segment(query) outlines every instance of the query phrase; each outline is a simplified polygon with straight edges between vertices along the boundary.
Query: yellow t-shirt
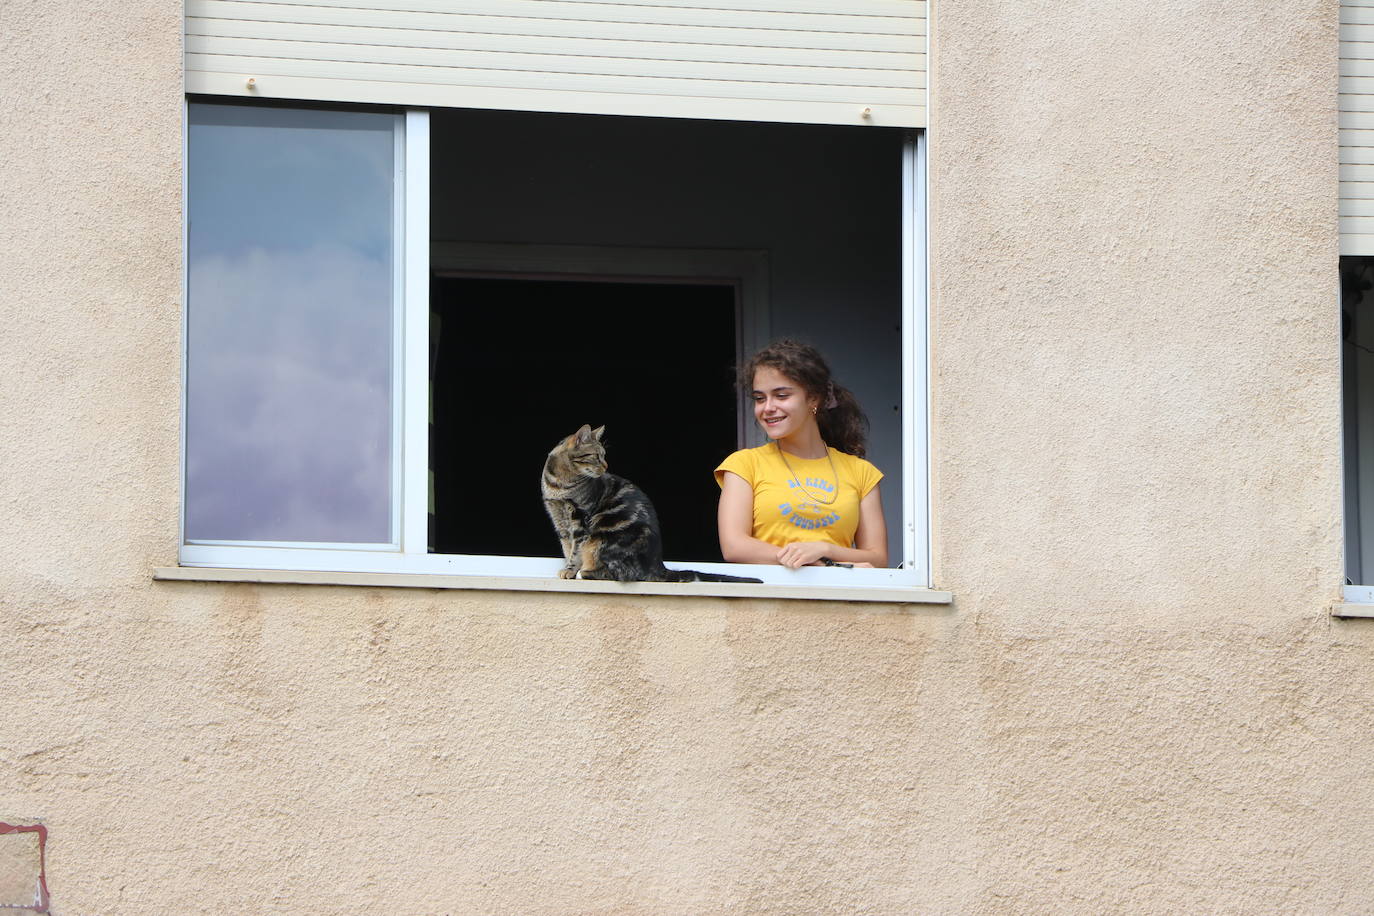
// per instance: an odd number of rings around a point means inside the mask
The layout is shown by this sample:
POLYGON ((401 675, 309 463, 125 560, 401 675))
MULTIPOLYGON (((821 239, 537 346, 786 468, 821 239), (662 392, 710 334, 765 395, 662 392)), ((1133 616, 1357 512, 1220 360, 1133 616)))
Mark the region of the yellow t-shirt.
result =
POLYGON ((723 473, 730 470, 750 484, 754 494, 752 537, 781 547, 791 542, 825 540, 840 546, 851 547, 857 530, 861 500, 879 483, 883 475, 874 465, 863 459, 829 448, 829 458, 803 459, 788 455, 785 463, 777 443, 771 443, 761 447, 737 451, 725 459, 715 470, 716 482, 723 487, 723 473))

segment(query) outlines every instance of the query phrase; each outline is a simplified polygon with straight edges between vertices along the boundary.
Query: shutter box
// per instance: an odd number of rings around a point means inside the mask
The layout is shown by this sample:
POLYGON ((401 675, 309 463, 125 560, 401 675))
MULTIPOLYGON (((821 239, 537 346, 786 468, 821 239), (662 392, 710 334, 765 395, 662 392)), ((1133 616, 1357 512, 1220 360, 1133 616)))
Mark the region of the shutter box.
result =
POLYGON ((926 0, 721 0, 709 9, 698 0, 635 0, 634 4, 567 0, 294 0, 290 4, 252 0, 186 0, 185 39, 186 91, 194 94, 400 105, 807 123, 923 127, 926 121, 926 0))
POLYGON ((1340 251, 1341 255, 1374 256, 1374 0, 1342 0, 1340 8, 1339 114, 1339 207, 1340 251))

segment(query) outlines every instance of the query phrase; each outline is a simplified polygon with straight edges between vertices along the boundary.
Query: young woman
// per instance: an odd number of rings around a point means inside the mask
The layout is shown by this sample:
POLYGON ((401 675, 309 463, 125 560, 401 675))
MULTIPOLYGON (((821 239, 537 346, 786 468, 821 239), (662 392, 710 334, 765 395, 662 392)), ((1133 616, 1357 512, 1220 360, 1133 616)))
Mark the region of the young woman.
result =
POLYGON ((723 557, 730 562, 782 565, 794 569, 808 565, 887 566, 887 538, 878 485, 883 474, 864 458, 867 421, 853 394, 833 382, 829 367, 815 347, 783 339, 758 352, 741 370, 741 384, 751 391, 756 420, 772 442, 765 446, 733 452, 714 472, 722 491, 718 511, 718 531, 723 557))

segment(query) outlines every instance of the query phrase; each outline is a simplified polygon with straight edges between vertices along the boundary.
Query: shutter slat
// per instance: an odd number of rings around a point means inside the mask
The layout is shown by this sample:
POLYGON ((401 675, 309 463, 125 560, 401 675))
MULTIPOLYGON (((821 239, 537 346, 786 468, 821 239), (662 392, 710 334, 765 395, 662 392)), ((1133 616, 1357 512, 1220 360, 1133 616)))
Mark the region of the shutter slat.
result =
POLYGON ((1367 182, 1374 181, 1374 165, 1356 164, 1341 164, 1339 168, 1339 177, 1341 181, 1348 181, 1367 182))
POLYGON ((1368 235, 1374 235, 1374 216, 1343 216, 1339 218, 1340 230, 1343 234, 1368 235))
MULTIPOLYGON (((1374 94, 1374 70, 1366 74, 1355 73, 1349 74, 1343 74, 1338 77, 1338 92, 1348 94, 1374 94)), ((1374 64, 1374 60, 1360 62, 1367 64, 1374 64)))
POLYGON ((1342 146, 1339 151, 1339 163, 1343 165, 1348 164, 1374 164, 1374 146, 1360 146, 1346 147, 1342 146))
POLYGON ((1347 77, 1374 76, 1374 59, 1361 59, 1349 57, 1341 57, 1339 67, 1339 73, 1342 80, 1347 77))
POLYGON ((1339 255, 1344 256, 1374 256, 1374 235, 1342 232, 1340 239, 1339 255))
POLYGON ((1338 114, 1338 123, 1340 128, 1351 129, 1374 129, 1374 113, 1364 112, 1357 112, 1341 110, 1338 114))
POLYGON ((1342 22, 1338 27, 1339 40, 1344 43, 1365 43, 1374 42, 1374 24, 1352 23, 1342 22))
POLYGON ((1344 112, 1369 112, 1374 111, 1374 94, 1362 94, 1340 93, 1338 97, 1340 110, 1344 112))

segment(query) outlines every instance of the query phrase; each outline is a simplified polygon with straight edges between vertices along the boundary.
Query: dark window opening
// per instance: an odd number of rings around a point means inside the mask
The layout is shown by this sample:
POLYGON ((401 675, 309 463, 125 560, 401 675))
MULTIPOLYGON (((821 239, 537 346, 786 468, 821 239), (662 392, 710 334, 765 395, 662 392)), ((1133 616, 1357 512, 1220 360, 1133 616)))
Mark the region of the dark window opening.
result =
POLYGON ((434 290, 442 316, 441 347, 457 347, 451 333, 469 342, 471 356, 444 354, 438 372, 463 359, 489 361, 468 376, 478 386, 453 408, 437 404, 458 391, 456 384, 436 394, 435 436, 483 442, 482 454, 525 465, 503 489, 504 511, 467 522, 443 468, 467 456, 437 444, 433 549, 441 553, 554 557, 559 551, 543 513, 535 478, 551 444, 583 423, 607 424, 611 469, 640 483, 659 507, 669 560, 719 560, 713 522, 718 494, 711 471, 730 451, 764 443, 749 412, 730 390, 730 364, 776 337, 799 337, 820 347, 841 383, 853 390, 873 422, 868 456, 885 474, 882 487, 892 563, 901 561, 904 524, 902 380, 902 163, 905 131, 895 129, 449 109, 431 112, 430 234, 432 258, 439 274, 555 283, 554 305, 498 316, 456 307, 453 291, 434 290), (540 362, 566 355, 559 337, 574 332, 570 288, 595 277, 608 293, 578 315, 601 349, 585 365, 600 363, 607 377, 668 377, 670 388, 641 410, 612 415, 615 399, 598 393, 570 411, 547 391, 535 407, 512 403, 503 383, 540 362), (671 308, 652 299, 610 315, 613 279, 644 281, 686 277, 722 277, 720 319, 709 319, 702 304, 671 308), (632 249, 676 253, 716 251, 762 255, 761 270, 748 276, 699 268, 646 275, 634 256, 619 267, 615 253, 632 249), (520 246, 535 246, 549 256, 546 267, 521 266, 520 246), (740 323, 734 323, 733 285, 737 279, 745 292, 740 323), (656 464, 666 461, 683 472, 655 479, 656 464), (683 490, 691 495, 680 512, 672 504, 683 490), (526 441, 512 441, 526 426, 538 428, 526 441), (693 458, 678 454, 709 441, 693 458), (500 317, 507 322, 493 330, 479 330, 500 317), (591 250, 586 261, 568 249, 591 250))
POLYGON ((436 276, 432 282, 431 551, 442 553, 514 556, 559 556, 559 545, 540 499, 539 480, 545 457, 557 441, 585 423, 605 426, 609 471, 631 479, 648 493, 660 516, 667 559, 720 560, 715 517, 718 490, 711 470, 737 446, 736 395, 733 385, 737 335, 736 294, 731 285, 436 276))
POLYGON ((1358 585, 1374 584, 1374 422, 1374 258, 1344 257, 1341 262, 1342 320, 1342 363, 1345 487, 1346 574, 1348 583, 1358 585))

